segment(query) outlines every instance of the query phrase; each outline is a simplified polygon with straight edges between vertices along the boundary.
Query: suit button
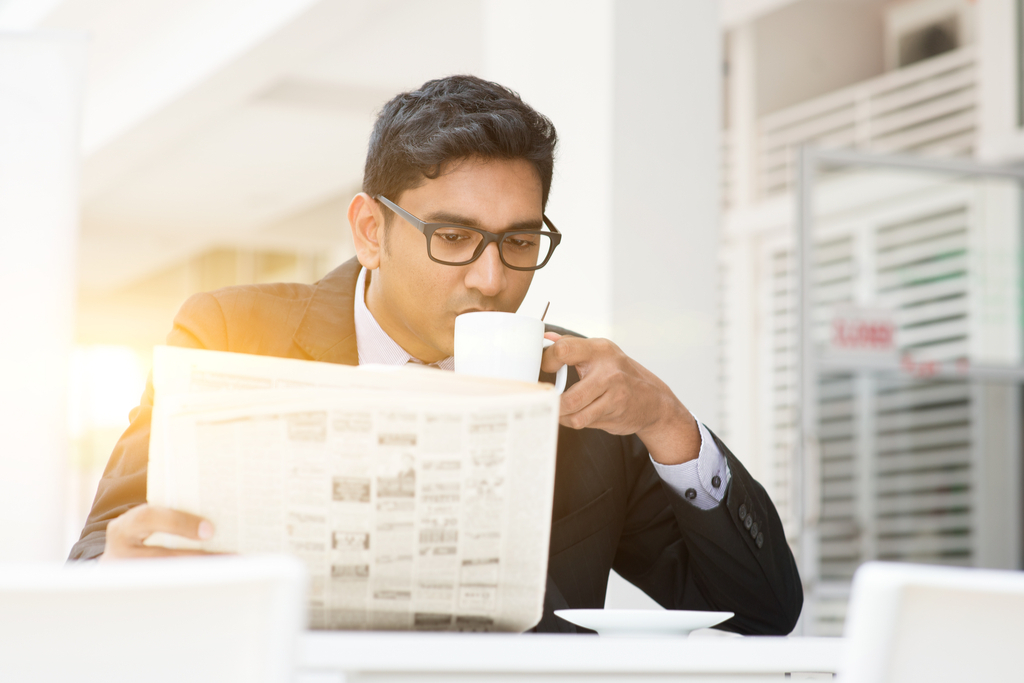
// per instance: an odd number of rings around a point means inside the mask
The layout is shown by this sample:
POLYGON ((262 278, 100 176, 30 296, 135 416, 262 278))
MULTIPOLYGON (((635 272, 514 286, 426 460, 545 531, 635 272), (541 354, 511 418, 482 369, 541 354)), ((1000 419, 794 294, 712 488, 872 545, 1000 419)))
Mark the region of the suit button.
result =
POLYGON ((753 517, 749 515, 745 518, 744 522, 744 526, 746 529, 750 529, 753 523, 753 517))
POLYGON ((684 493, 685 499, 692 500, 696 498, 697 494, 694 488, 688 488, 684 493))
POLYGON ((741 504, 738 509, 738 517, 742 520, 747 517, 747 509, 745 504, 741 504))
POLYGON ((714 475, 711 482, 714 488, 718 488, 721 484, 721 479, 718 475, 714 475))
POLYGON ((758 534, 758 524, 754 522, 750 528, 750 534, 752 538, 756 538, 758 534))
POLYGON ((755 542, 758 548, 762 548, 764 541, 764 537, 763 533, 759 533, 756 538, 755 542))

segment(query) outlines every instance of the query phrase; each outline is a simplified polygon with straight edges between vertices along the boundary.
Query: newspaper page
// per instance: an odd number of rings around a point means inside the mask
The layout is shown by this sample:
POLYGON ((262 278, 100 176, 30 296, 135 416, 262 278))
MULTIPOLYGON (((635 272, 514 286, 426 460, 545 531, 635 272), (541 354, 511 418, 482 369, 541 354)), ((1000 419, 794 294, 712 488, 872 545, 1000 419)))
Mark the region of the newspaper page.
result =
POLYGON ((164 534, 153 535, 148 544, 242 553, 289 553, 303 558, 310 571, 310 625, 315 628, 340 629, 524 631, 541 618, 545 589, 557 437, 558 397, 549 385, 487 380, 426 368, 349 367, 323 363, 159 346, 154 361, 155 398, 148 479, 148 502, 208 517, 216 527, 215 538, 203 543, 164 534))

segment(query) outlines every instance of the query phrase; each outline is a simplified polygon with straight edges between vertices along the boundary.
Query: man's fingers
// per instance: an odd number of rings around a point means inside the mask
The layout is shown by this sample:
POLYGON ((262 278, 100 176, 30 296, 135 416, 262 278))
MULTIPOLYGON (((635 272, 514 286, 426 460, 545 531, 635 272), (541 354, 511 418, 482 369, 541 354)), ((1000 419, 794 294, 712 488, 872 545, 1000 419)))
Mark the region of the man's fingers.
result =
POLYGON ((145 540, 155 533, 162 532, 195 540, 207 540, 213 536, 214 529, 209 521, 187 512, 144 504, 133 508, 109 522, 106 531, 105 547, 100 559, 110 561, 129 558, 142 558, 192 556, 210 554, 203 551, 188 549, 172 549, 144 545, 145 540))
POLYGON ((190 513, 172 509, 147 505, 141 516, 144 524, 148 529, 150 534, 154 532, 164 532, 196 540, 207 540, 213 536, 213 526, 209 521, 190 513))
POLYGON ((567 335, 562 335, 543 353, 541 367, 543 371, 551 373, 555 372, 563 365, 575 365, 590 359, 594 353, 590 348, 596 340, 584 339, 567 335))
POLYGON ((574 414, 584 409, 605 393, 607 387, 595 381, 583 380, 575 384, 563 393, 560 402, 560 416, 574 414))
POLYGON ((611 341, 603 338, 585 339, 566 335, 562 337, 548 349, 545 355, 560 364, 577 365, 600 359, 610 359, 623 356, 621 350, 611 341))
POLYGON ((600 427, 604 419, 613 407, 612 402, 606 393, 602 395, 579 411, 569 414, 564 414, 559 418, 559 423, 567 427, 578 430, 589 427, 600 427))
POLYGON ((133 509, 118 519, 117 532, 140 543, 153 533, 164 532, 196 540, 206 540, 212 537, 214 529, 209 521, 190 513, 156 506, 144 505, 133 509))

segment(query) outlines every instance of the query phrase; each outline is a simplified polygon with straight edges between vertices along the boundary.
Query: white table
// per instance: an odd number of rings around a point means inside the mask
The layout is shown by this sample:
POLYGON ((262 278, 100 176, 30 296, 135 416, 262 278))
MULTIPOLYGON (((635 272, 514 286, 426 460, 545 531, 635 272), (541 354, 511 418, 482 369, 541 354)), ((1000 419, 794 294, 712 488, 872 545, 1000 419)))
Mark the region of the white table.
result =
POLYGON ((498 681, 504 683, 525 680, 536 683, 551 681, 597 681, 605 683, 624 681, 670 681, 730 683, 752 683, 764 681, 831 680, 839 665, 844 644, 841 638, 781 638, 759 637, 735 638, 621 638, 575 635, 450 634, 346 632, 310 632, 304 635, 301 650, 298 683, 382 683, 498 681))

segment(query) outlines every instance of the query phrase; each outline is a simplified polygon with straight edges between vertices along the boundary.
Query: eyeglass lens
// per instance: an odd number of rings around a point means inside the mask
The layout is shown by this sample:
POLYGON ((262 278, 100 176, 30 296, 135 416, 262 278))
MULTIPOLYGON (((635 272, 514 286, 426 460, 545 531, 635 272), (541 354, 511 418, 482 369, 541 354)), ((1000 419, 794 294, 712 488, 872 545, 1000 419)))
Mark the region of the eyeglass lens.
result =
MULTIPOLYGON (((445 263, 460 264, 469 261, 473 258, 483 239, 482 235, 474 231, 451 227, 443 227, 434 231, 429 244, 432 257, 445 263)), ((546 258, 551 248, 550 236, 544 234, 511 232, 505 234, 499 245, 501 256, 508 265, 520 268, 528 268, 536 266, 546 258)))

